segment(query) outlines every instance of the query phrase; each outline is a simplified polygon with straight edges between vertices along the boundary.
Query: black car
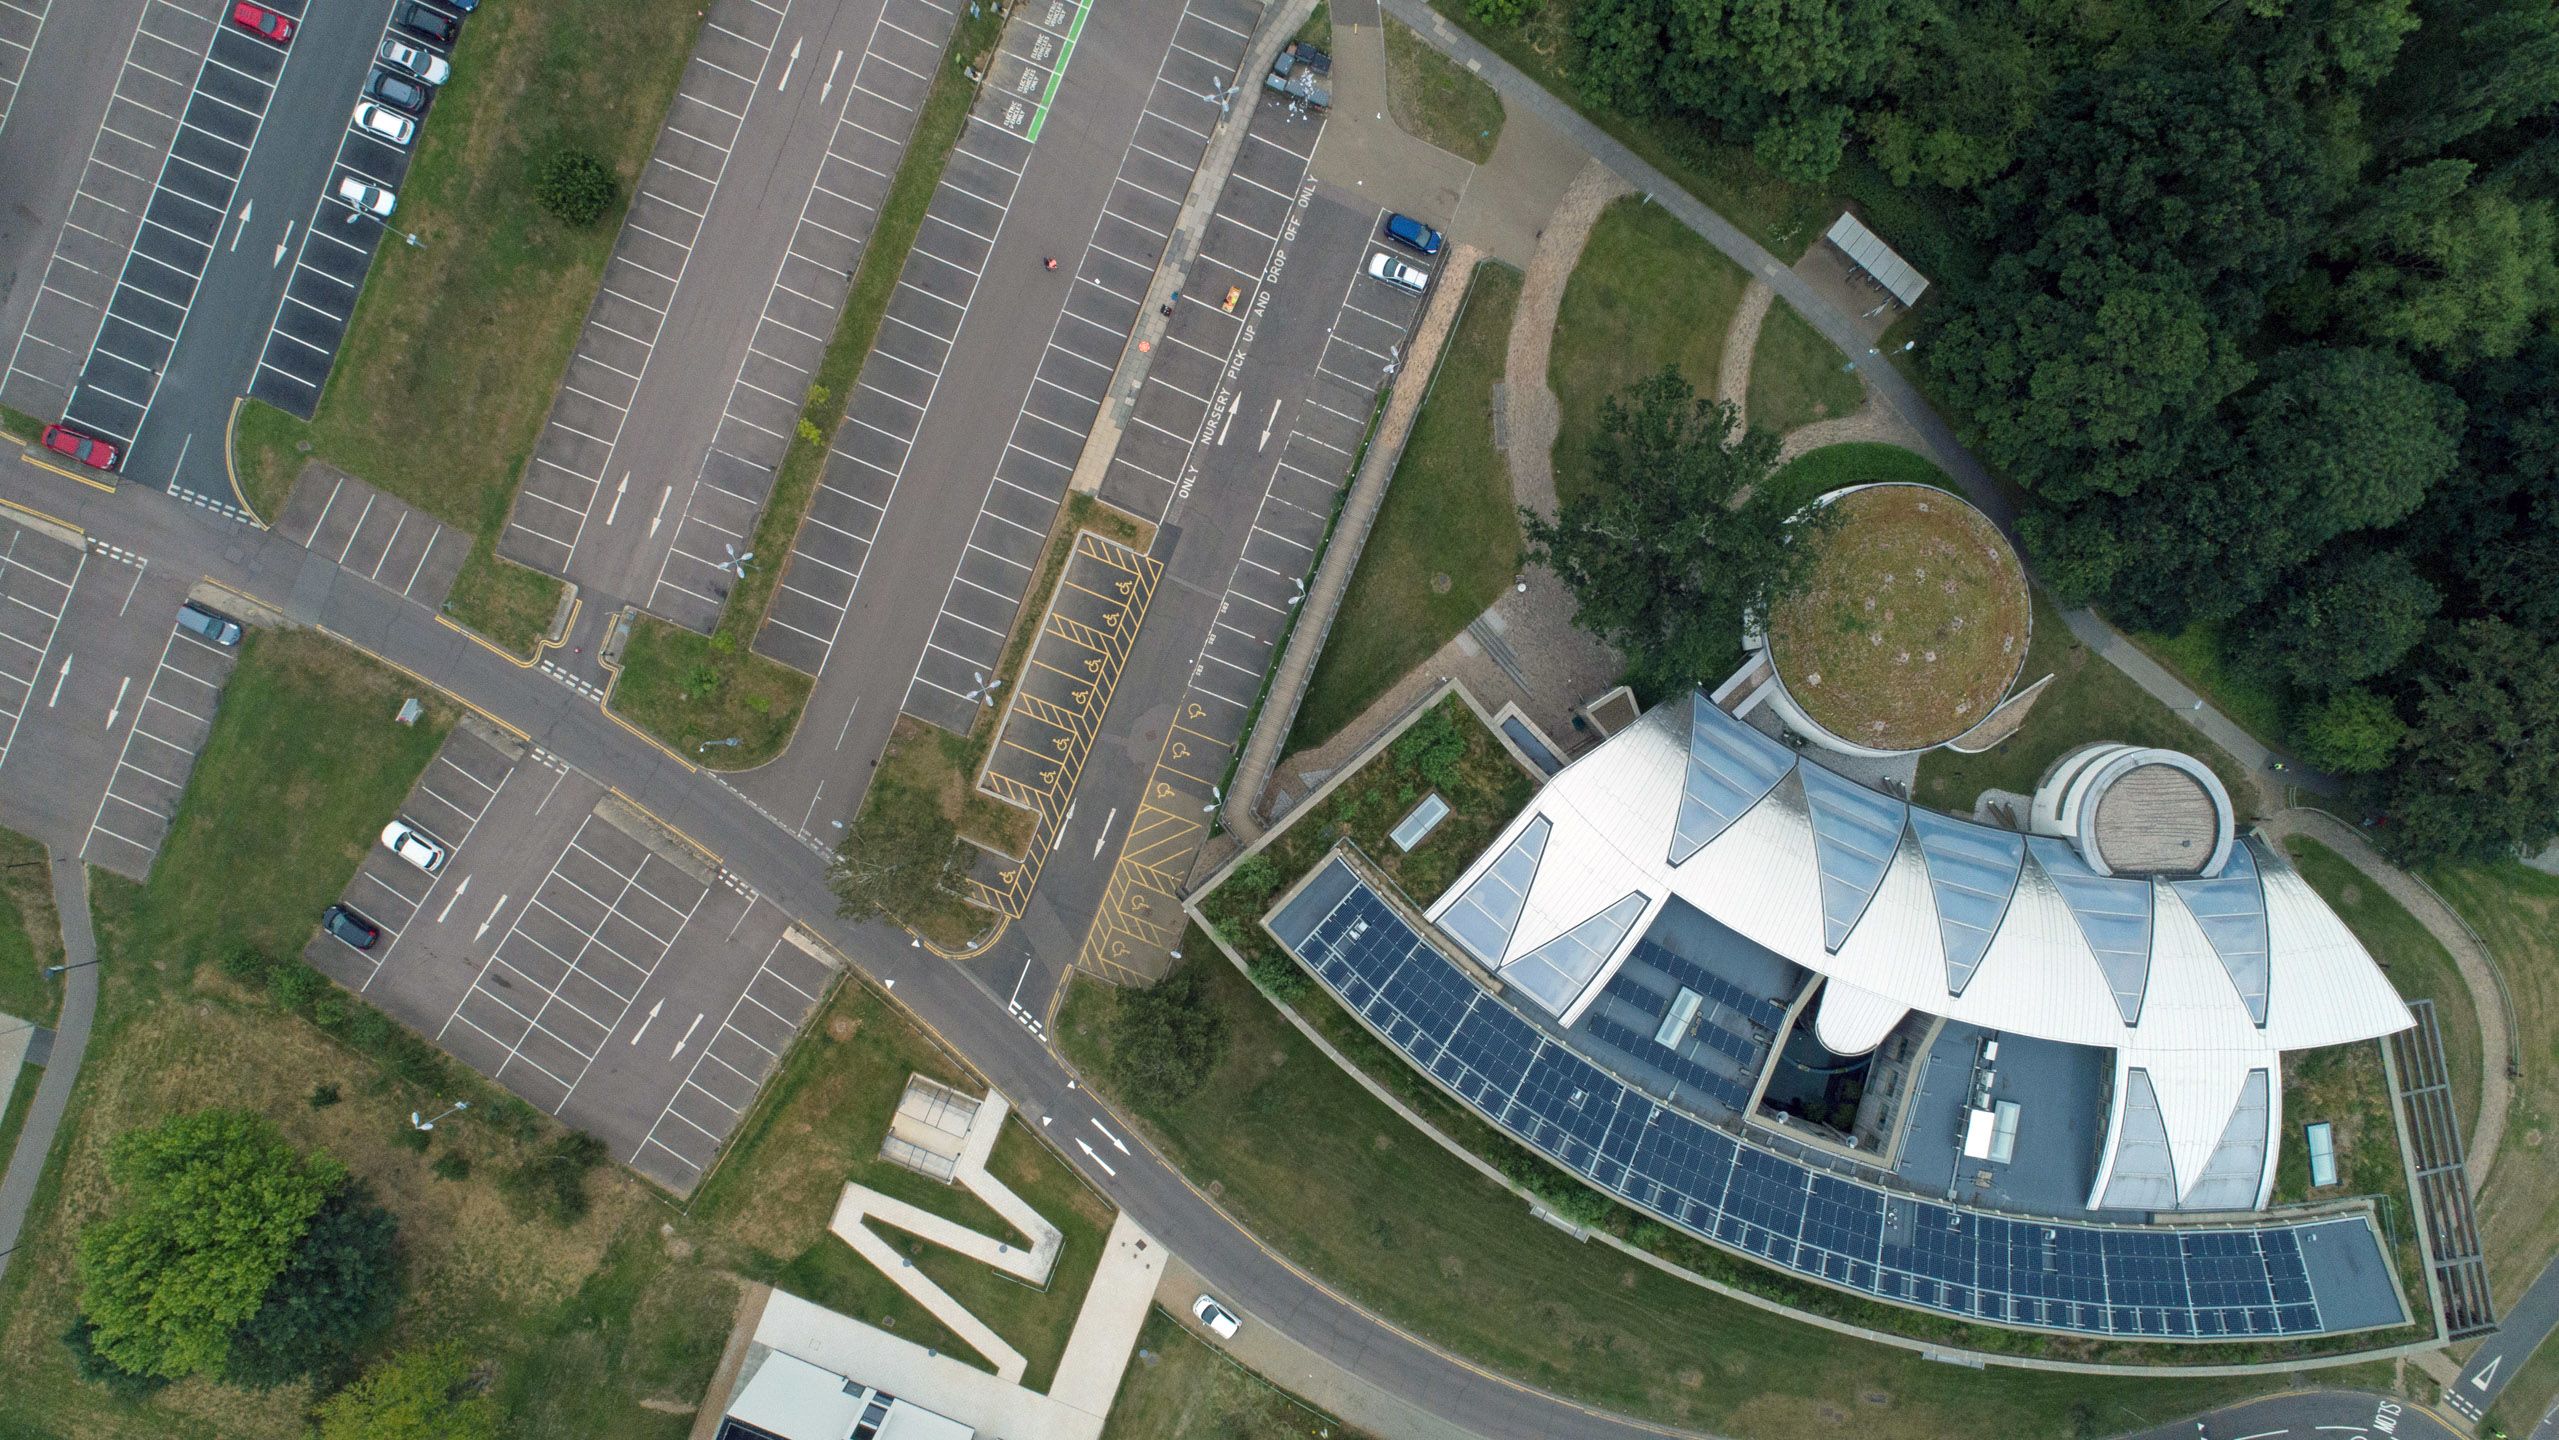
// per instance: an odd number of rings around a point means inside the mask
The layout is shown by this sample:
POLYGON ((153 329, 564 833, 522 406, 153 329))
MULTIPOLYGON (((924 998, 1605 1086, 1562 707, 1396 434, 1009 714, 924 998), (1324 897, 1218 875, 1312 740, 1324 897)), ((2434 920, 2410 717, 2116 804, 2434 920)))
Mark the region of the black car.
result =
POLYGON ((428 102, 428 91, 415 81, 384 68, 376 67, 371 72, 363 90, 363 96, 411 114, 423 114, 428 102))
POLYGON ((458 32, 458 22, 451 16, 414 0, 407 0, 396 13, 394 23, 400 28, 431 42, 449 46, 458 32))
POLYGON ((348 907, 334 903, 322 913, 323 928, 331 935, 359 951, 370 950, 378 941, 380 932, 377 926, 348 907))

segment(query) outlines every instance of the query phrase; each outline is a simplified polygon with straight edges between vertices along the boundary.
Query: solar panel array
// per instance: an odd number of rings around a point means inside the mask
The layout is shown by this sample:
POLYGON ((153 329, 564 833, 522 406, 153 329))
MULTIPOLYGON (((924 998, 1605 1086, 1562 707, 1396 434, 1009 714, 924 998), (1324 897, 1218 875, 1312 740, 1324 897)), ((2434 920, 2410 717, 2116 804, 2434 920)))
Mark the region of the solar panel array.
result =
POLYGON ((2097 1226, 2003 1216, 1911 1197, 1806 1167, 1660 1104, 1593 1065, 1484 991, 1361 881, 1293 941, 1299 960, 1394 1047, 1499 1127, 1599 1187, 1708 1239, 1778 1267, 1889 1301, 1972 1320, 2095 1334, 2163 1338, 2307 1336, 2372 1322, 2370 1315, 2324 1322, 2303 1245, 2348 1246, 2339 1264, 2384 1267, 2370 1223, 2358 1218, 2210 1229, 2097 1226))

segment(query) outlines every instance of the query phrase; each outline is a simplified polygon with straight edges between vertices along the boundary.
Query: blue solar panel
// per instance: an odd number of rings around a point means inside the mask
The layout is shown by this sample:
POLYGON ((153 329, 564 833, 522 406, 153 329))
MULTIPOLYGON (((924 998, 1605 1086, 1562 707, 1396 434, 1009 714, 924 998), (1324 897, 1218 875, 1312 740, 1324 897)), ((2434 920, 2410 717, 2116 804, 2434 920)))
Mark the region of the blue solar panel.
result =
MULTIPOLYGON (((1361 883, 1307 933, 1299 959, 1396 1047, 1505 1131, 1601 1188, 1697 1235, 1791 1272, 1944 1315, 2091 1334, 2172 1338, 2299 1336, 2326 1332, 2297 1225, 2196 1229, 2089 1225, 1996 1214, 1920 1199, 1807 1167, 1650 1099, 1558 1042, 1478 986, 1361 883)), ((2387 1267, 2371 1227, 2330 1217, 2302 1223, 2321 1227, 2321 1253, 2381 1272, 2387 1267)))

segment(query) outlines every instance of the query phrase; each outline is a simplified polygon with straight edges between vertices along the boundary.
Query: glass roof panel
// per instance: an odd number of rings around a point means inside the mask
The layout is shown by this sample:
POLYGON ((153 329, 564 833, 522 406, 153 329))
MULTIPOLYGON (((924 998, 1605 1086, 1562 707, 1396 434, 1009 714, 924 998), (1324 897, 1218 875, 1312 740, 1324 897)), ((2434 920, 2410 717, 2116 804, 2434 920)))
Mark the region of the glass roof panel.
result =
POLYGON ((2150 956, 2153 903, 2149 881, 2097 875, 2066 841, 2037 835, 2026 841, 2037 862, 2054 883, 2073 914, 2108 983, 2125 1025, 2137 1023, 2145 990, 2150 956))
POLYGON ((1908 819, 1925 859, 1938 914, 1948 994, 1960 995, 1974 974, 2006 910, 2020 874, 2025 847, 2024 836, 1913 806, 1908 819))
POLYGON ((2212 878, 2175 881, 2172 885, 2203 931, 2255 1023, 2262 1028, 2267 1022, 2270 941, 2264 899, 2256 861, 2248 843, 2234 845, 2222 874, 2212 878))
POLYGON ((1907 803, 1842 777, 1817 764, 1801 766, 1819 866, 1826 949, 1836 952, 1862 914, 1882 880, 1898 844, 1908 808, 1907 803))
POLYGON ((1486 966, 1499 966, 1517 925, 1553 823, 1545 815, 1534 816, 1490 867, 1486 868, 1439 920, 1443 929, 1486 966))
POLYGON ((1702 695, 1692 697, 1692 725, 1683 791, 1669 857, 1671 865, 1684 864, 1742 814, 1762 799, 1796 762, 1788 747, 1730 716, 1702 695))

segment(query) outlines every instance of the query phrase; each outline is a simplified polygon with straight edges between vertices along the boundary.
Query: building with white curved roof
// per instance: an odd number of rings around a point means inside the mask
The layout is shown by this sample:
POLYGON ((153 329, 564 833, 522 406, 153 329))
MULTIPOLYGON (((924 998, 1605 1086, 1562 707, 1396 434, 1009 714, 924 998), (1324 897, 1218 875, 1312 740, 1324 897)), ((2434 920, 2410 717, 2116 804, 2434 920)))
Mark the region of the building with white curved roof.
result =
POLYGON ((2112 1080, 2086 1208, 2105 1212, 2262 1208, 2273 1187, 2285 1052, 2372 1039, 2412 1025, 2410 1012, 2352 933, 2271 845, 2232 834, 2230 802, 2208 768, 2174 752, 2098 746, 2064 757, 2036 800, 2026 835, 1931 811, 1843 777, 1693 695, 1657 708, 1563 769, 1428 911, 1428 918, 1509 988, 1568 1028, 1592 1005, 1672 900, 1821 979, 1809 1019, 1819 1044, 1842 1057, 1870 1053, 1911 1015, 2112 1053, 2112 1080))

